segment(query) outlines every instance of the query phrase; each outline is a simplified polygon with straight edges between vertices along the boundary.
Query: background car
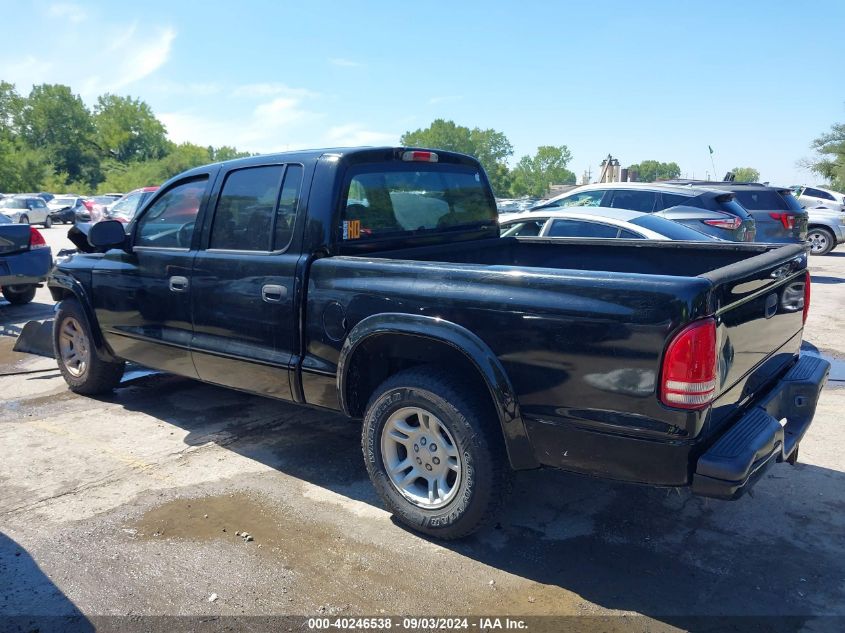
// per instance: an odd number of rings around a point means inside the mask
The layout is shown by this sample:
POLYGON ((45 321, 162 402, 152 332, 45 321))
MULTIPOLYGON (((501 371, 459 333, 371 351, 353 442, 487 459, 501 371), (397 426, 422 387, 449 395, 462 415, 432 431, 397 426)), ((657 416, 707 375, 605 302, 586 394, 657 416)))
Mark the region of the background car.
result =
POLYGON ((52 221, 49 215, 49 210, 46 203, 41 197, 25 195, 16 195, 0 200, 0 214, 3 214, 13 222, 27 224, 41 224, 46 228, 52 227, 52 221))
POLYGON ((806 209, 817 208, 821 207, 831 209, 835 211, 845 211, 845 194, 821 187, 812 187, 800 186, 792 188, 800 205, 806 209))
POLYGON ((845 212, 823 207, 815 207, 806 209, 808 216, 808 226, 807 241, 810 247, 810 253, 814 255, 826 255, 839 245, 845 242, 845 212))
POLYGON ((122 197, 109 208, 106 215, 109 219, 113 219, 121 222, 127 224, 132 221, 138 211, 154 192, 158 190, 158 186, 151 186, 133 190, 122 197))
POLYGON ((733 193, 694 187, 666 185, 662 183, 604 183, 578 187, 535 206, 532 210, 547 210, 559 208, 604 206, 657 214, 685 225, 695 230, 723 239, 734 241, 754 241, 756 236, 756 225, 754 219, 735 199, 733 193))
POLYGON ((807 238, 808 216, 789 188, 769 186, 757 183, 710 181, 685 181, 679 180, 671 182, 689 186, 702 186, 732 192, 738 201, 755 219, 757 232, 755 241, 773 243, 803 243, 807 238))
POLYGON ((497 208, 500 214, 521 212, 532 208, 542 201, 540 198, 526 196, 521 198, 496 198, 496 202, 497 208))
POLYGON ((589 208, 549 209, 538 211, 532 211, 500 217, 500 236, 505 237, 522 237, 529 236, 565 238, 675 240, 690 241, 714 241, 719 239, 650 213, 619 209, 595 207, 589 208))
POLYGON ((50 217, 53 222, 72 223, 75 221, 77 211, 84 210, 83 198, 75 195, 60 195, 55 197, 47 203, 48 208, 50 212, 50 217))
POLYGON ((4 298, 13 305, 19 305, 31 302, 35 295, 37 284, 45 280, 52 265, 52 253, 43 236, 35 227, 12 222, 7 216, 0 214, 0 286, 4 298))
POLYGON ((86 209, 77 214, 77 219, 81 221, 87 221, 96 222, 106 218, 107 214, 109 208, 116 203, 117 199, 110 195, 98 195, 92 197, 86 198, 84 202, 86 209))

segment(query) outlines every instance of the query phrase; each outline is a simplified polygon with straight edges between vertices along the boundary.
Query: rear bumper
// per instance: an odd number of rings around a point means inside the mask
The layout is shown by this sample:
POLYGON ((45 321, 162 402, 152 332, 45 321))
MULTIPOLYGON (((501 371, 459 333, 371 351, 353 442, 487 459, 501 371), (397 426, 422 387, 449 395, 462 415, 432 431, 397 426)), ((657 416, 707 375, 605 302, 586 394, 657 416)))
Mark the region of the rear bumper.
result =
POLYGON ((692 481, 692 492, 698 495, 722 499, 736 499, 751 487, 768 467, 776 462, 785 461, 797 455, 797 447, 812 422, 820 393, 829 376, 830 364, 822 358, 803 356, 773 388, 698 459, 692 481))
POLYGON ((43 282, 46 278, 52 266, 52 259, 51 248, 38 248, 24 252, 6 256, 0 255, 0 287, 10 285, 33 284, 43 282))

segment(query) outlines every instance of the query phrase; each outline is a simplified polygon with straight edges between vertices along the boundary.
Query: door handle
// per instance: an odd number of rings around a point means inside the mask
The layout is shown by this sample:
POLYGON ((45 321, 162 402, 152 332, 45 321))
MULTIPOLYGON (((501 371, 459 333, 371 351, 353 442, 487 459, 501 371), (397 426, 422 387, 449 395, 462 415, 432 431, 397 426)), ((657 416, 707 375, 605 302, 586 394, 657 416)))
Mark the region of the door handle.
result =
POLYGON ((186 277, 180 276, 173 276, 169 278, 169 287, 170 291, 175 292, 187 292, 189 285, 189 281, 186 277))
POLYGON ((268 284, 261 287, 261 294, 262 298, 265 302, 272 303, 279 303, 287 296, 287 288, 284 286, 272 284, 268 284))

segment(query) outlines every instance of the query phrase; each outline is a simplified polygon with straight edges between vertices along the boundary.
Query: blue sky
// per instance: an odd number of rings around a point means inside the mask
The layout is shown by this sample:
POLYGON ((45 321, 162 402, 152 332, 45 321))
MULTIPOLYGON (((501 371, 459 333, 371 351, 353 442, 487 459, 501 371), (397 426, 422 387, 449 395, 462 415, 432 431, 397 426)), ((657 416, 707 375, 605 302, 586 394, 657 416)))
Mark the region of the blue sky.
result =
POLYGON ((0 79, 14 82, 24 94, 34 82, 67 83, 90 104, 103 92, 132 95, 147 101, 167 126, 172 139, 263 152, 321 146, 396 144, 400 135, 442 117, 470 127, 494 128, 507 134, 515 149, 513 161, 543 145, 567 145, 575 156, 569 167, 579 175, 611 152, 625 165, 647 159, 678 162, 685 174, 699 178, 712 171, 707 146, 712 145, 718 177, 733 166, 756 166, 764 179, 786 185, 817 180, 795 162, 812 156, 810 140, 845 118, 845 94, 839 42, 845 27, 845 2, 838 0, 798 3, 784 1, 750 2, 530 2, 370 2, 148 1, 141 3, 0 0, 5 33, 32 33, 31 48, 21 39, 0 51, 0 79))

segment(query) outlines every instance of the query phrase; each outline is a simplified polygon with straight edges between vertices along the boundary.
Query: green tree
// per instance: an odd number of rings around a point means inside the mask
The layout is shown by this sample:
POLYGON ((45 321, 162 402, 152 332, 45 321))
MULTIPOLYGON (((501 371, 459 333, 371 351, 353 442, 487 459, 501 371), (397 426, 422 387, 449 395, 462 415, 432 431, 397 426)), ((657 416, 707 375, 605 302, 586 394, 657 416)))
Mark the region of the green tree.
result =
POLYGON ((845 123, 832 124, 830 131, 815 139, 810 146, 820 154, 819 158, 809 164, 810 169, 827 180, 833 189, 840 191, 845 190, 845 123))
POLYGON ((106 94, 99 97, 94 109, 93 121, 96 131, 96 142, 104 156, 121 162, 140 161, 162 158, 169 149, 164 125, 156 118, 148 104, 135 98, 106 94))
POLYGON ((70 180, 87 182, 93 187, 101 178, 99 158, 94 140, 95 130, 91 115, 79 96, 72 93, 69 87, 61 85, 42 84, 34 87, 25 101, 18 116, 20 137, 29 148, 42 152, 57 171, 67 173, 70 180))
POLYGON ((734 175, 735 182, 758 182, 760 179, 760 172, 752 167, 736 167, 731 170, 734 175))
POLYGON ((652 182, 660 180, 666 180, 678 178, 681 172, 680 167, 674 162, 666 163, 654 160, 645 160, 639 163, 631 165, 628 169, 637 172, 637 177, 640 182, 652 182))
POLYGON ((16 139, 18 135, 18 131, 17 127, 24 102, 16 90, 14 84, 4 81, 0 81, 0 137, 9 140, 16 139))
POLYGON ((227 146, 223 146, 216 148, 209 146, 208 151, 212 161, 217 162, 225 161, 234 159, 247 157, 253 155, 248 152, 242 152, 233 147, 227 146))
POLYGON ((548 193, 550 184, 576 184, 576 175, 566 168, 572 157, 571 153, 567 146, 540 146, 534 156, 523 156, 511 172, 512 182, 510 190, 512 195, 517 196, 528 195, 540 197, 548 193))
POLYGON ((171 148, 168 154, 162 158, 156 160, 140 161, 129 163, 110 162, 105 172, 105 179, 98 187, 98 191, 127 191, 144 186, 158 185, 178 174, 189 169, 212 162, 213 158, 214 148, 204 147, 188 143, 177 145, 171 144, 171 148))
POLYGON ((507 160, 513 153, 513 146, 504 134, 492 129, 468 128, 443 119, 437 119, 428 127, 403 134, 399 142, 405 146, 448 150, 470 155, 478 159, 487 173, 494 191, 498 195, 505 195, 509 187, 507 160))

